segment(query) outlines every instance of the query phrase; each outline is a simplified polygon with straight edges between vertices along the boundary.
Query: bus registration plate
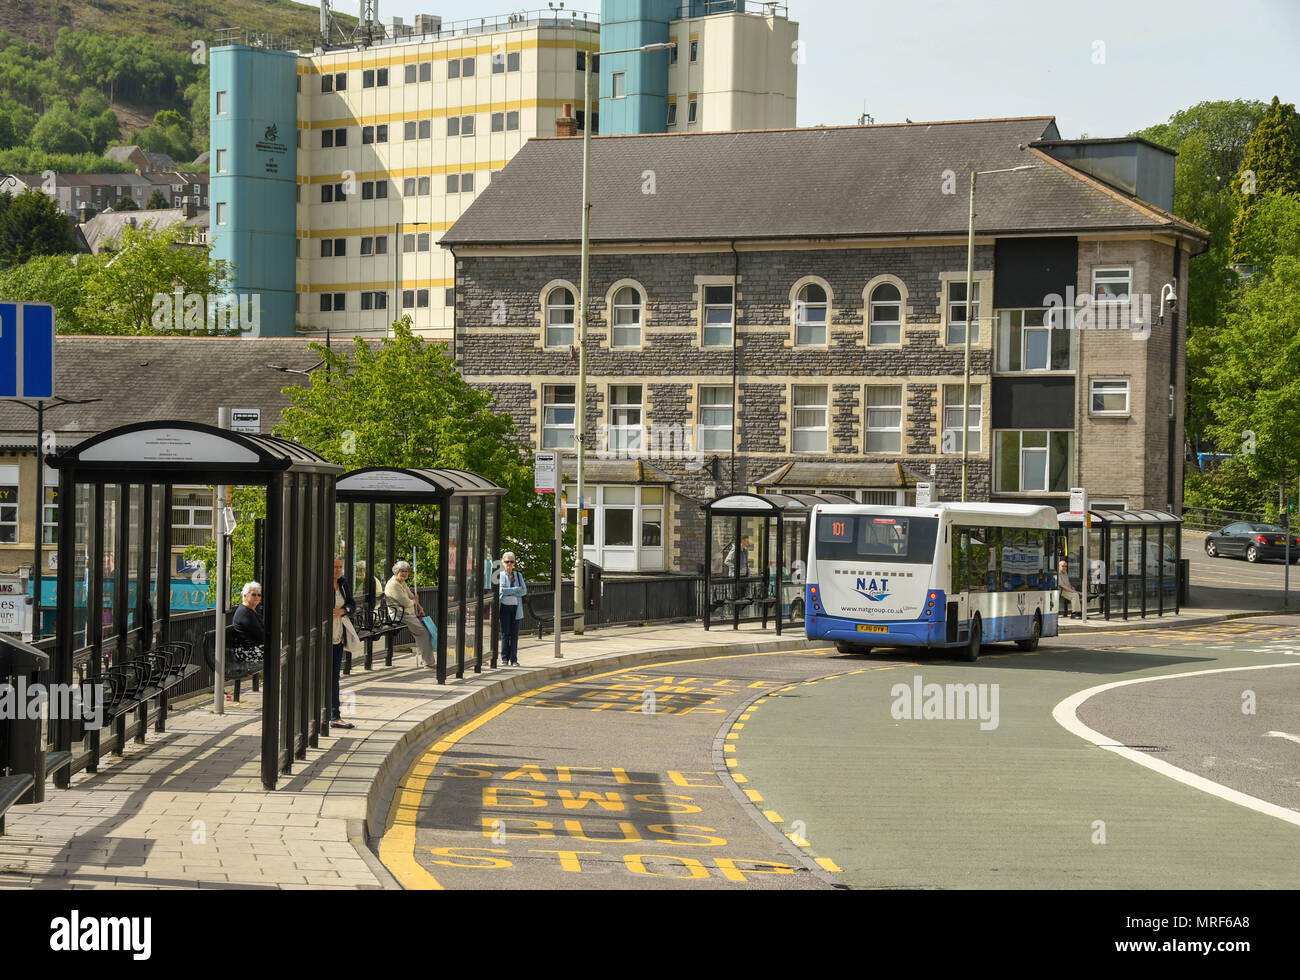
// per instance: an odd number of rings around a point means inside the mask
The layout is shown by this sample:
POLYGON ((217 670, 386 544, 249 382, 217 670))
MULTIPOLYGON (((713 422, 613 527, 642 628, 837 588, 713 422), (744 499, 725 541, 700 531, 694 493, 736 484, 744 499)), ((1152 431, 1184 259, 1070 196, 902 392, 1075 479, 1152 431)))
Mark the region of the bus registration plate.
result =
POLYGON ((888 633, 888 627, 875 625, 857 625, 856 629, 859 632, 888 633))

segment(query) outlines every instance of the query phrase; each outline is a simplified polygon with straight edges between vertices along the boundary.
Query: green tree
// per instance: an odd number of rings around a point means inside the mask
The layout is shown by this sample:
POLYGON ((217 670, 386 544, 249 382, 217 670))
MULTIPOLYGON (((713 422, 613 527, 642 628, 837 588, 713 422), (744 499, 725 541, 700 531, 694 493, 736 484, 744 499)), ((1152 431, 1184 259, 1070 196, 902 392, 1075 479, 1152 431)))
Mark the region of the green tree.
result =
MULTIPOLYGON (((503 500, 502 546, 517 551, 523 567, 536 575, 547 574, 552 510, 537 500, 532 488, 531 452, 520 441, 510 415, 492 411, 493 395, 464 383, 443 343, 425 341, 412 334, 408 317, 394 324, 394 336, 374 348, 358 337, 349 355, 312 344, 326 363, 312 374, 310 386, 285 388, 291 400, 277 434, 300 443, 348 469, 372 465, 407 467, 447 467, 471 470, 509 489, 503 500)), ((396 548, 400 554, 435 554, 438 527, 436 510, 427 506, 398 511, 396 548)), ((431 584, 420 564, 422 584, 431 584)))
POLYGON ((164 209, 169 207, 167 200, 159 189, 155 189, 146 204, 146 209, 151 210, 164 209))
POLYGON ((1237 237, 1236 244, 1242 262, 1261 268, 1267 268, 1277 256, 1286 255, 1300 258, 1300 194, 1266 194, 1251 209, 1244 222, 1237 237))
POLYGON ((140 210, 139 207, 129 195, 123 195, 113 206, 113 211, 131 211, 140 210))
POLYGON ((1239 463, 1260 489, 1259 499, 1276 501, 1275 493, 1293 485, 1300 472, 1300 442, 1294 436, 1300 429, 1300 334, 1295 325, 1295 312, 1300 304, 1300 257, 1282 254, 1238 290, 1215 346, 1216 357, 1208 368, 1215 393, 1211 406, 1215 420, 1209 430, 1218 446, 1239 455, 1239 463))
POLYGON ((1300 194, 1300 120, 1293 104, 1281 104, 1276 95, 1247 145, 1240 171, 1231 184, 1236 197, 1237 208, 1230 235, 1230 252, 1233 262, 1246 262, 1241 243, 1250 214, 1262 197, 1273 194, 1300 194))
POLYGON ((210 261, 210 246, 191 243, 189 230, 182 224, 154 231, 148 218, 141 218, 142 227, 124 229, 113 253, 82 257, 81 261, 92 268, 85 282, 78 314, 85 332, 103 334, 165 333, 185 332, 183 326, 176 328, 173 308, 175 291, 202 296, 224 293, 227 279, 224 263, 210 261))
POLYGON ((89 152, 90 144, 79 127, 77 118, 65 102, 60 100, 41 116, 31 133, 31 143, 35 149, 48 153, 62 153, 75 154, 89 152))
POLYGON ((75 251, 75 244, 70 224, 51 197, 38 191, 28 190, 11 199, 0 215, 0 270, 21 264, 37 256, 70 253, 75 251))
POLYGON ((55 310, 56 329, 58 333, 83 333, 79 310, 81 305, 83 284, 89 269, 89 264, 76 261, 77 257, 70 255, 42 255, 0 273, 0 296, 9 301, 43 302, 51 304, 55 310))

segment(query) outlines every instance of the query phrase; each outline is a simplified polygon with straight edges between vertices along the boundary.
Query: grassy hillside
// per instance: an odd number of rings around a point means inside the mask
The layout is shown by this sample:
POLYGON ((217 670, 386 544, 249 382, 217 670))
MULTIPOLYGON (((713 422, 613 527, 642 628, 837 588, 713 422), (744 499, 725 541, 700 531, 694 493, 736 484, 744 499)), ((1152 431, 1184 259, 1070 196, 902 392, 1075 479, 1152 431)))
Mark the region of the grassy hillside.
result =
MULTIPOLYGON (((287 0, 0 0, 0 31, 52 48, 59 27, 89 30, 116 35, 145 35, 176 49, 189 49, 195 39, 211 42, 219 28, 240 28, 303 42, 314 41, 318 31, 319 8, 287 0)), ((355 25, 356 17, 338 13, 334 15, 341 24, 355 25)))

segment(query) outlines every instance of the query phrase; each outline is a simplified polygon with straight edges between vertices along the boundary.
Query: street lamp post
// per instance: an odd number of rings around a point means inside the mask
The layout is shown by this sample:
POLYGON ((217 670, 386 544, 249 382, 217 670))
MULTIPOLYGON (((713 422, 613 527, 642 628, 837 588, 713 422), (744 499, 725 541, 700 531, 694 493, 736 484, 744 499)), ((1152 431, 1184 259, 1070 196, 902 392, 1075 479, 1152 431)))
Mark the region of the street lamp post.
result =
POLYGON ((677 47, 675 42, 660 42, 632 48, 604 51, 588 52, 584 65, 583 172, 581 228, 581 262, 578 322, 578 352, 579 374, 575 402, 575 440, 577 452, 577 523, 574 579, 575 635, 582 635, 585 629, 585 592, 583 576, 584 566, 584 529, 582 521, 585 504, 584 468, 586 413, 586 342, 590 246, 590 212, 591 132, 593 127, 591 107, 590 79, 593 60, 602 56, 666 50, 677 47))
POLYGON ((966 317, 964 347, 961 480, 961 501, 966 503, 968 496, 968 454, 972 324, 978 325, 978 319, 974 316, 973 285, 973 272, 975 225, 976 212, 975 208, 977 176, 1037 169, 1030 164, 1017 167, 986 171, 972 171, 970 181, 970 193, 965 305, 966 317))

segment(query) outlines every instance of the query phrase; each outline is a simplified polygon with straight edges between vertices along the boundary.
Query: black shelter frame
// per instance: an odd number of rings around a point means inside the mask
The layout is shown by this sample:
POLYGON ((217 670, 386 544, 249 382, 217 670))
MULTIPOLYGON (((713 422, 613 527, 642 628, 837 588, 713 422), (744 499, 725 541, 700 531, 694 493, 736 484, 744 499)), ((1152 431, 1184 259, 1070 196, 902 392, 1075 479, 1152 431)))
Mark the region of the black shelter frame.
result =
MULTIPOLYGON (((116 665, 128 660, 133 639, 141 657, 157 644, 171 641, 171 611, 167 593, 172 542, 172 490, 176 484, 261 485, 267 488, 267 511, 258 548, 264 576, 262 609, 266 635, 261 734, 261 774, 264 787, 275 790, 279 775, 291 773, 293 758, 302 759, 328 730, 332 601, 327 590, 332 539, 334 483, 342 469, 302 446, 276 437, 238 433, 191 421, 170 420, 136 423, 106 431, 46 460, 60 475, 57 592, 53 680, 73 684, 74 662, 83 653, 93 675, 103 670, 106 644, 116 665), (88 486, 85 570, 88 580, 84 651, 76 648, 77 524, 78 490, 88 486), (119 503, 112 553, 116 583, 111 638, 103 632, 104 510, 110 492, 119 503), (137 567, 132 568, 131 502, 138 499, 137 567), (133 629, 128 629, 128 585, 133 572, 137 581, 133 629)), ((54 750, 70 751, 73 728, 68 720, 51 721, 54 750)), ((56 786, 66 787, 69 773, 56 773, 56 786)), ((97 749, 98 732, 89 734, 97 749)), ((136 740, 143 741, 143 721, 136 740)))
POLYGON ((783 629, 782 602, 784 595, 785 564, 807 553, 808 514, 817 503, 852 504, 852 499, 839 494, 792 494, 743 492, 723 496, 702 504, 706 522, 705 534, 703 623, 706 630, 712 626, 714 606, 730 605, 732 629, 739 629, 741 609, 748 605, 760 607, 763 627, 767 627, 768 605, 773 606, 776 633, 780 635, 783 629), (732 519, 732 553, 737 556, 729 575, 722 579, 715 578, 713 571, 713 526, 715 519, 732 519), (763 528, 759 542, 759 574, 741 576, 742 519, 763 519, 763 528), (792 555, 786 556, 786 524, 798 525, 799 530, 792 555), (722 598, 715 598, 714 584, 728 586, 722 598), (774 521, 776 532, 774 557, 769 544, 774 521), (770 558, 774 558, 774 573, 769 573, 770 558), (745 592, 746 587, 758 591, 745 592))
MULTIPOLYGON (((366 599, 372 608, 375 600, 375 508, 387 505, 388 562, 393 562, 397 506, 435 505, 439 508, 438 557, 438 601, 434 620, 437 628, 436 665, 438 683, 446 684, 449 637, 454 637, 456 661, 455 677, 463 679, 467 661, 467 628, 472 628, 473 670, 479 674, 483 665, 483 601, 489 596, 491 666, 496 667, 498 629, 497 583, 485 584, 481 567, 482 559, 498 554, 501 540, 501 499, 508 490, 479 475, 459 469, 368 467, 348 472, 339 478, 335 497, 343 508, 342 525, 345 535, 345 567, 354 567, 358 556, 354 552, 357 507, 366 508, 362 518, 367 521, 368 570, 366 599)), ((391 638, 387 663, 391 665, 391 638)))
POLYGON ((1101 583, 1092 582, 1091 570, 1082 570, 1077 564, 1085 531, 1083 516, 1063 513, 1059 515, 1068 573, 1072 584, 1083 594, 1086 587, 1089 602, 1096 598, 1096 607, 1107 621, 1117 615, 1126 621, 1133 613, 1142 618, 1179 613, 1182 592, 1180 578, 1185 574, 1181 558, 1181 518, 1165 512, 1150 510, 1119 510, 1099 509, 1090 511, 1089 563, 1099 562, 1104 572, 1101 583))

